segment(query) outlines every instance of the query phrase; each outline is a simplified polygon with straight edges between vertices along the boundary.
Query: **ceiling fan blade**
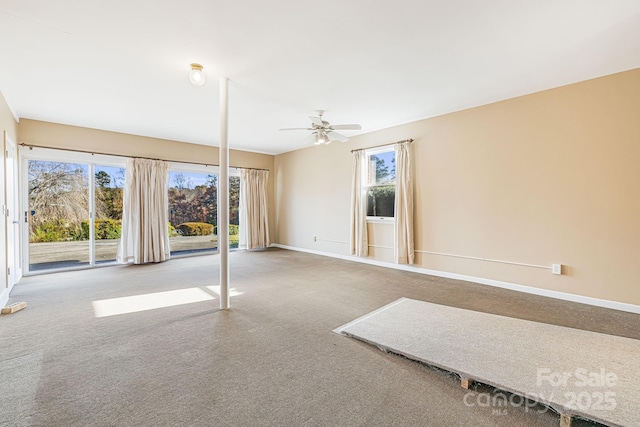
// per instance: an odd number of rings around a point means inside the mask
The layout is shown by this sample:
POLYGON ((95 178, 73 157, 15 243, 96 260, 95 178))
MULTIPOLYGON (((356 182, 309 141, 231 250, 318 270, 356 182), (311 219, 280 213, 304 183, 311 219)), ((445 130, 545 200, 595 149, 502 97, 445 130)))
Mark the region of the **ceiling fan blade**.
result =
POLYGON ((282 128, 278 130, 282 131, 297 130, 313 130, 309 128, 282 128))
POLYGON ((322 120, 320 117, 316 117, 310 116, 309 118, 311 119, 312 123, 320 127, 323 127, 324 125, 322 120))
POLYGON ((360 130, 362 129, 361 125, 357 124, 344 124, 340 125, 331 125, 331 128, 337 130, 360 130))
POLYGON ((326 133, 329 137, 331 141, 337 141, 344 142, 348 141, 348 138, 345 136, 336 132, 330 131, 326 133))

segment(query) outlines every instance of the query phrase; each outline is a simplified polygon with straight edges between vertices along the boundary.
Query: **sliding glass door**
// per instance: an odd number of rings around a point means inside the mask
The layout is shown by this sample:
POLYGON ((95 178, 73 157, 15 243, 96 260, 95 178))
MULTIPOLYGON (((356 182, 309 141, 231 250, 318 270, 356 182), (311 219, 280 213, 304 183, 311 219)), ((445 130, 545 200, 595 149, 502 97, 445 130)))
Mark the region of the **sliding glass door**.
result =
POLYGON ((122 159, 99 155, 91 155, 35 148, 37 149, 22 152, 24 189, 22 219, 25 224, 25 248, 23 255, 27 269, 26 273, 97 265, 116 261, 121 229, 125 170, 122 159))
MULTIPOLYGON (((25 192, 23 200, 26 248, 23 254, 27 268, 26 273, 97 265, 116 262, 121 233, 125 172, 124 159, 100 155, 91 155, 44 149, 23 151, 25 192)), ((172 255, 216 252, 218 248, 218 211, 217 207, 218 187, 218 167, 176 164, 169 174, 168 200, 169 216, 168 230, 172 255)), ((238 249, 240 177, 232 171, 229 180, 229 222, 229 248, 238 249)))
MULTIPOLYGON (((218 250, 218 211, 217 207, 218 185, 218 174, 187 171, 171 170, 169 178, 169 226, 171 255, 179 255, 206 252, 212 252, 218 250)), ((239 176, 230 176, 229 185, 229 247, 233 249, 238 247, 239 225, 239 202, 240 180, 239 176)))
MULTIPOLYGON (((116 261, 121 233, 125 167, 98 166, 94 166, 95 212, 93 239, 95 243, 95 263, 100 264, 116 261)), ((91 238, 87 224, 85 238, 91 238)))
POLYGON ((29 243, 28 247, 29 271, 36 271, 54 268, 65 268, 82 266, 90 264, 90 241, 86 239, 83 230, 83 224, 88 224, 90 208, 89 167, 82 164, 52 161, 28 160, 28 209, 25 216, 28 222, 29 243))
POLYGON ((217 220, 217 175, 193 172, 170 171, 168 196, 169 202, 169 227, 171 255, 179 255, 213 251, 217 249, 217 239, 215 235, 215 227, 217 220))

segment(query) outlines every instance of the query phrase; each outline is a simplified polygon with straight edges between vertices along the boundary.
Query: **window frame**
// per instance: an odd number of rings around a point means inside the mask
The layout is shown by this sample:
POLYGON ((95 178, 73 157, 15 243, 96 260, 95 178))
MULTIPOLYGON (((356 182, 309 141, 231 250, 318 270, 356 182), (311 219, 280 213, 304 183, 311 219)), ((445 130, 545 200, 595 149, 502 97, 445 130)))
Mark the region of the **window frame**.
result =
MULTIPOLYGON (((385 146, 372 149, 365 150, 365 154, 367 158, 367 169, 365 179, 365 186, 367 193, 367 212, 368 210, 368 192, 371 187, 387 186, 391 184, 387 184, 379 185, 381 184, 370 185, 369 173, 370 157, 376 155, 384 153, 390 152, 394 153, 394 160, 395 158, 395 148, 392 146, 385 146)), ((387 224, 395 222, 395 210, 394 212, 394 216, 371 216, 367 215, 366 218, 367 223, 382 223, 387 224)), ((393 184, 394 190, 394 204, 395 202, 395 195, 396 185, 395 174, 394 176, 393 184)))

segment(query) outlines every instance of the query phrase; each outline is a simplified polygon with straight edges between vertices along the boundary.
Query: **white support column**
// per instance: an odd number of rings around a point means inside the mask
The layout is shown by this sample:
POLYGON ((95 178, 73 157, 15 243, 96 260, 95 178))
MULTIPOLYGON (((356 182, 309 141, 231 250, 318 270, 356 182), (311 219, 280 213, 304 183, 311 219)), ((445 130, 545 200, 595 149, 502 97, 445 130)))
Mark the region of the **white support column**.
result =
POLYGON ((95 214, 96 210, 95 189, 96 182, 95 181, 95 165, 90 163, 89 168, 89 177, 88 181, 89 187, 89 249, 89 263, 92 267, 96 262, 95 247, 95 214))
POLYGON ((220 256, 220 309, 228 309, 230 305, 229 302, 229 263, 228 259, 229 251, 229 204, 228 200, 229 174, 228 162, 229 158, 228 143, 228 79, 223 76, 220 80, 220 134, 219 157, 219 167, 220 169, 218 187, 218 209, 217 222, 218 248, 220 256))

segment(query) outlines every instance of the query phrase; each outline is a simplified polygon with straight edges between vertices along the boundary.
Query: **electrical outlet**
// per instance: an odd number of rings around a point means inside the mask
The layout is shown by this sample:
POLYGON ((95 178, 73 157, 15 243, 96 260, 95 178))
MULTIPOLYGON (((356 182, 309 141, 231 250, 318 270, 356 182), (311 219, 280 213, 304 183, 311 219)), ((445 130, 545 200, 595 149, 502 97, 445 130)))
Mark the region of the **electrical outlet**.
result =
POLYGON ((562 273, 562 265, 560 264, 552 264, 552 273, 557 275, 561 275, 562 273))
POLYGON ((317 236, 314 236, 313 239, 314 242, 317 242, 317 236))

